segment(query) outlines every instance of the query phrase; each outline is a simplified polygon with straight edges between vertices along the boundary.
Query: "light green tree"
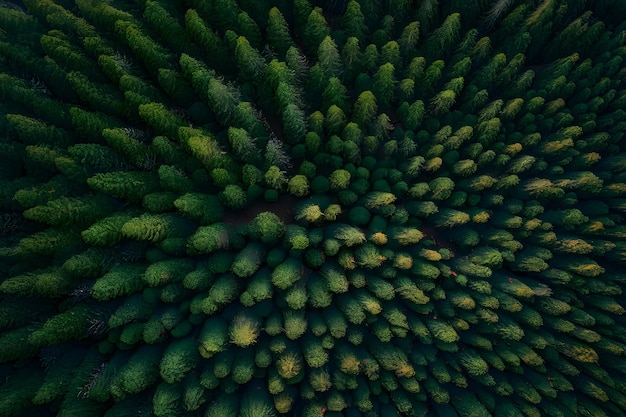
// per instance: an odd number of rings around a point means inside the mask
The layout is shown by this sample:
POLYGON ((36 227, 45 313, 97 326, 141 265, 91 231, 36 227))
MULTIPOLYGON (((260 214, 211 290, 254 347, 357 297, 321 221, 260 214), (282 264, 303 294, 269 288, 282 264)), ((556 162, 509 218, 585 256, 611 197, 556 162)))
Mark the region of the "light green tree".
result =
POLYGON ((372 88, 372 92, 381 106, 386 107, 390 104, 394 96, 395 86, 397 82, 395 76, 395 68, 393 64, 388 62, 379 67, 377 72, 374 74, 372 88))
POLYGON ((308 179, 303 175, 299 174, 292 177, 289 181, 287 187, 288 191, 292 194, 299 197, 306 196, 309 192, 309 184, 308 179))
POLYGON ((352 118, 351 120, 356 123, 362 128, 366 128, 368 124, 371 120, 376 114, 378 108, 376 98, 374 94, 370 91, 365 91, 360 94, 355 102, 353 110, 352 118))
POLYGON ((304 220, 308 223, 314 223, 319 221, 325 218, 324 211, 323 213, 319 205, 315 204, 309 204, 302 207, 298 214, 295 216, 296 220, 304 220))
POLYGON ((252 318, 243 315, 239 315, 234 318, 230 324, 228 333, 229 333, 230 342, 235 345, 244 348, 251 346, 257 343, 260 332, 260 326, 258 322, 252 318))

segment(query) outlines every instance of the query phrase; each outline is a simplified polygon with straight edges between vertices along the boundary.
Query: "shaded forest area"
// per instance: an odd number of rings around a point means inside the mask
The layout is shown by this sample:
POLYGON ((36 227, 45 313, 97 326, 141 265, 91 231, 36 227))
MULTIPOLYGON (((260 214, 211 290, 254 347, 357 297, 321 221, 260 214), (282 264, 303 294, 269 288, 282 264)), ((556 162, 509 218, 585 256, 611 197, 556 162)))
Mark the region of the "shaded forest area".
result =
POLYGON ((615 0, 292 0, 29 0, 0 3, 0 384, 1 416, 312 417, 525 417, 626 416, 626 325, 623 289, 626 282, 626 83, 626 3, 615 0))

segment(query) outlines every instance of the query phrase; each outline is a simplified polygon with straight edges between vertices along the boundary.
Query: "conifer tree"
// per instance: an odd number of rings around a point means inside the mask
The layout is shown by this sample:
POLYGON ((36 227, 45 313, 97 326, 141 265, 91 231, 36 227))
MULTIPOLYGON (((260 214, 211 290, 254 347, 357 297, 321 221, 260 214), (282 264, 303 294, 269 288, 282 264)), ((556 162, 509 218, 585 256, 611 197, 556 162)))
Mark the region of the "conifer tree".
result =
POLYGON ((353 111, 352 121, 358 124, 361 128, 365 128, 367 125, 376 114, 377 110, 377 102, 375 96, 371 91, 365 91, 360 94, 355 103, 353 111))
POLYGON ((306 41, 305 47, 311 52, 316 51, 323 39, 331 33, 327 22, 322 13, 322 9, 317 7, 312 9, 310 13, 306 18, 306 23, 302 24, 304 38, 306 41))
POLYGON ((294 45, 293 41, 289 32, 289 28, 284 16, 278 8, 272 7, 269 12, 267 24, 267 36, 271 47, 275 49, 280 56, 284 56, 289 48, 294 45))

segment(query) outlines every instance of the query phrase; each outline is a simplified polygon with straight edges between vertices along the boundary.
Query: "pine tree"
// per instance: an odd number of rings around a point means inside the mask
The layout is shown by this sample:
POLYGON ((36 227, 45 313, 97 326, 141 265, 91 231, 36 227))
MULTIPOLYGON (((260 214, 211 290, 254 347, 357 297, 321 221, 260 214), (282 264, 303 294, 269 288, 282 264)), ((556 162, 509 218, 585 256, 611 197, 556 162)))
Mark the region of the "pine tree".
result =
POLYGON ((130 265, 126 267, 117 267, 113 268, 107 273, 98 279, 91 290, 91 296, 98 300, 103 301, 134 293, 142 288, 141 274, 145 271, 145 266, 141 265, 130 265))
POLYGON ((358 124, 361 128, 365 128, 371 120, 376 114, 378 108, 377 104, 376 97, 372 92, 368 91, 363 91, 358 97, 354 105, 352 121, 358 124))
POLYGON ((124 236, 134 240, 156 242, 169 237, 178 236, 185 234, 184 230, 186 229, 184 220, 176 215, 168 214, 144 214, 144 215, 130 219, 122 226, 121 231, 124 236))
POLYGON ((230 270, 236 275, 243 278, 250 277, 257 271, 260 266, 262 261, 265 257, 265 246, 253 242, 249 244, 236 255, 230 270))
POLYGON ((238 36, 235 49, 235 59, 242 78, 250 80, 257 78, 262 73, 265 66, 264 60, 260 53, 250 45, 250 42, 243 36, 238 36))
POLYGON ((380 66, 378 70, 374 75, 373 80, 372 91, 381 106, 385 107, 389 105, 392 100, 396 82, 394 75, 395 69, 393 63, 388 62, 380 66))
POLYGON ((354 1, 348 1, 347 3, 345 12, 342 17, 342 22, 348 33, 349 33, 360 41, 365 41, 365 35, 367 31, 367 28, 364 15, 358 2, 354 1))
POLYGON ((435 51, 447 51, 451 46, 459 37, 459 33, 461 25, 461 15, 457 12, 446 17, 440 27, 434 30, 428 39, 425 44, 425 48, 428 53, 431 54, 435 51))
POLYGON ((224 223, 216 223, 211 225, 199 227, 193 235, 189 238, 187 246, 188 252, 193 253, 209 253, 219 249, 225 249, 231 246, 231 239, 235 233, 224 223))
POLYGON ((326 36, 320 43, 317 51, 318 63, 326 78, 337 77, 342 74, 342 65, 340 56, 337 45, 331 36, 326 36))
MULTIPOLYGON (((332 77, 328 80, 328 84, 325 88, 322 94, 323 101, 322 104, 322 108, 326 110, 325 124, 331 124, 333 121, 327 119, 333 115, 328 113, 331 108, 335 107, 344 112, 349 108, 347 102, 347 90, 346 88, 337 77, 332 77)), ((345 119, 345 114, 342 118, 345 119)))
POLYGON ((87 224, 91 223, 95 220, 108 214, 113 208, 112 201, 105 198, 94 197, 90 199, 73 199, 61 197, 61 198, 49 201, 45 206, 37 206, 24 211, 24 215, 27 219, 44 223, 55 226, 68 226, 74 224, 87 224))
POLYGON ((330 35, 330 30, 320 8, 315 7, 307 17, 306 22, 304 25, 297 27, 303 27, 303 34, 306 41, 305 44, 306 48, 312 53, 317 50, 317 49, 326 36, 330 35))
POLYGON ((344 71, 344 79, 351 79, 359 73, 361 62, 361 56, 362 56, 359 44, 360 41, 357 37, 351 36, 346 41, 342 49, 341 54, 341 58, 343 63, 344 71))
POLYGON ((306 133, 306 127, 305 114, 303 110, 299 108, 296 104, 290 103, 285 108, 282 114, 283 128, 283 133, 286 139, 291 143, 296 143, 301 142, 306 133))
MULTIPOLYGON (((291 162, 289 155, 286 154, 283 147, 283 143, 273 136, 267 143, 264 156, 266 162, 270 167, 266 174, 266 181, 271 188, 279 188, 287 182, 286 178, 277 171, 280 168, 286 168, 290 166, 291 162), (268 178, 268 174, 270 174, 270 178, 268 178)), ((300 114, 295 114, 294 113, 295 119, 299 119, 300 114)), ((300 126, 296 126, 295 130, 299 130, 300 126)), ((296 109, 296 112, 299 113, 299 109, 296 109)), ((285 116, 290 118, 290 115, 285 116)), ((297 122, 298 120, 293 120, 297 122)))
POLYGON ((294 44, 289 31, 289 28, 284 16, 278 8, 272 7, 269 12, 267 27, 267 35, 270 46, 281 56, 284 56, 290 47, 294 46, 294 44))

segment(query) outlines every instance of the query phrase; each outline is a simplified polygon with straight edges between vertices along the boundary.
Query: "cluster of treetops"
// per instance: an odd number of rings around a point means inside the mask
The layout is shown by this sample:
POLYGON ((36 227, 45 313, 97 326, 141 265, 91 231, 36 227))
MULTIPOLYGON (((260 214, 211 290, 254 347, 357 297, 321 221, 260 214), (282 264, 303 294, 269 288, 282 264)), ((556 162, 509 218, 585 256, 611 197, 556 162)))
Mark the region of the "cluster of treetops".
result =
POLYGON ((310 417, 490 416, 517 417, 622 416, 626 411, 626 324, 625 313, 626 209, 626 67, 626 7, 622 1, 562 0, 335 0, 317 4, 307 0, 24 0, 26 9, 0 4, 0 412, 3 416, 310 417))

